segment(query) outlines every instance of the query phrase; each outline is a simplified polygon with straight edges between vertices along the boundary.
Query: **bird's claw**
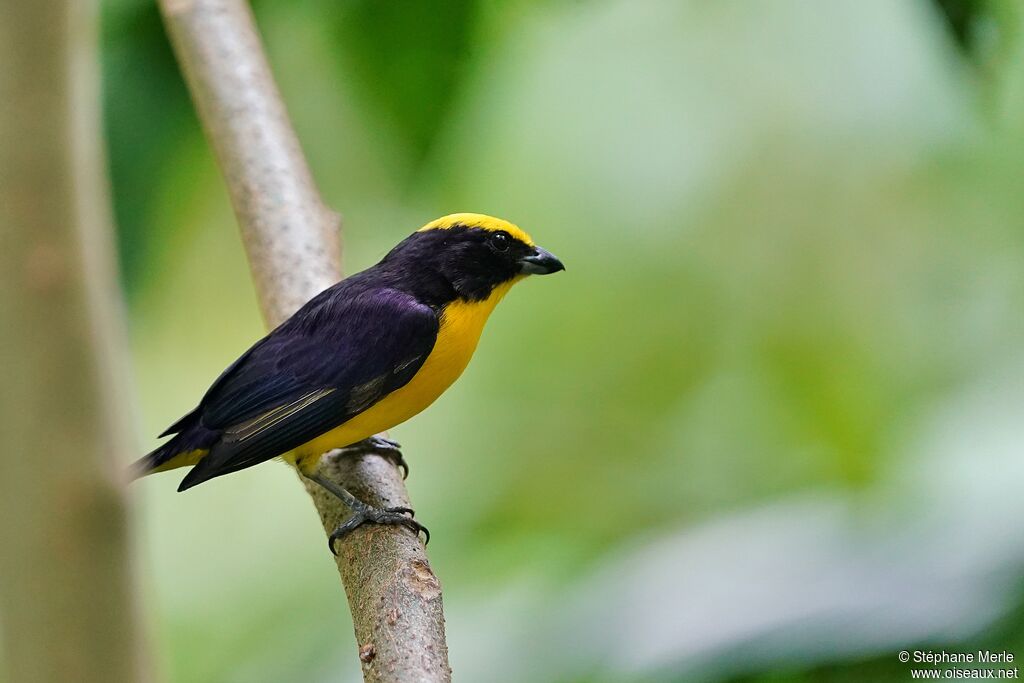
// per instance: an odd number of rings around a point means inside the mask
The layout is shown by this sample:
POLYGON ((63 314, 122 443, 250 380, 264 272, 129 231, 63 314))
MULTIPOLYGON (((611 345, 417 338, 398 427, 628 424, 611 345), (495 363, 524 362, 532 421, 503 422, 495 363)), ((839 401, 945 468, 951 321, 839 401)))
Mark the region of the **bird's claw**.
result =
POLYGON ((401 445, 397 442, 391 439, 383 437, 378 435, 374 435, 365 440, 367 442, 377 448, 385 450, 390 450, 401 451, 401 445))
POLYGON ((429 544, 430 534, 428 529, 413 518, 415 513, 411 508, 401 507, 376 508, 367 506, 366 508, 354 510, 352 516, 334 530, 328 538, 328 544, 332 554, 337 555, 335 543, 359 527, 367 523, 391 525, 401 525, 411 530, 418 536, 421 531, 425 536, 424 545, 429 544))
POLYGON ((408 477, 409 467, 402 454, 400 444, 390 439, 375 435, 349 446, 339 449, 341 455, 356 455, 375 454, 386 459, 402 471, 403 480, 408 477))

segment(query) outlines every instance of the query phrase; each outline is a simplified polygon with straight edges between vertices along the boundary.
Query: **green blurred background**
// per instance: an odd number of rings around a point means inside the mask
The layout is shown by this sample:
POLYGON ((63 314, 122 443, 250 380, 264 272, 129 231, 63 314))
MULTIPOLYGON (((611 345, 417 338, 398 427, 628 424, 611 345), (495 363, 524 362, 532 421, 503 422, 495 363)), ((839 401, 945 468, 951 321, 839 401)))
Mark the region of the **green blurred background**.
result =
MULTIPOLYGON (((486 212, 516 221, 567 263, 566 274, 520 285, 494 314, 468 373, 431 410, 393 431, 411 464, 410 495, 434 535, 429 554, 445 590, 452 663, 457 681, 908 681, 899 649, 1009 649, 1024 657, 1024 452, 1024 194, 1020 186, 1024 153, 1024 11, 1016 1, 462 0, 442 3, 306 0, 254 4, 273 66, 326 201, 344 214, 345 271, 367 268, 406 234, 436 216, 457 211, 486 212)), ((192 109, 152 1, 108 0, 103 11, 106 125, 138 392, 139 452, 150 449, 162 428, 188 410, 222 368, 263 333, 244 256, 221 179, 192 109)), ((172 681, 184 683, 358 680, 359 674, 346 604, 314 510, 289 470, 271 463, 178 495, 174 474, 138 483, 144 586, 161 663, 172 681)))

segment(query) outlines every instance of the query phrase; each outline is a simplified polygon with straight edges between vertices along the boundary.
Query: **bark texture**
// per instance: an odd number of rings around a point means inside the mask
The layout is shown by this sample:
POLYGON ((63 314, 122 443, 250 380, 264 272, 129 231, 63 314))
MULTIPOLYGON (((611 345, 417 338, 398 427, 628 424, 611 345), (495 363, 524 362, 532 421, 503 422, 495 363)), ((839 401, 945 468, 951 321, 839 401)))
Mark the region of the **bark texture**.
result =
POLYGON ((3 649, 0 679, 28 683, 64 681, 148 681, 137 607, 122 473, 132 450, 124 407, 129 406, 123 364, 127 354, 121 298, 118 290, 101 133, 98 64, 98 6, 89 0, 34 2, 2 0, 0 4, 0 257, 0 446, 0 614, 3 649))
MULTIPOLYGON (((269 68, 250 9, 243 0, 160 0, 165 22, 194 101, 222 169, 239 223, 266 323, 272 327, 285 319, 313 295, 340 279, 339 219, 321 200, 269 68)), ((440 585, 430 567, 421 541, 405 528, 364 525, 340 543, 337 565, 348 596, 365 680, 398 683, 450 681, 440 585)), ((411 506, 398 469, 376 455, 357 459, 325 459, 324 473, 372 505, 411 506)), ((350 513, 334 497, 303 479, 328 533, 350 513)))

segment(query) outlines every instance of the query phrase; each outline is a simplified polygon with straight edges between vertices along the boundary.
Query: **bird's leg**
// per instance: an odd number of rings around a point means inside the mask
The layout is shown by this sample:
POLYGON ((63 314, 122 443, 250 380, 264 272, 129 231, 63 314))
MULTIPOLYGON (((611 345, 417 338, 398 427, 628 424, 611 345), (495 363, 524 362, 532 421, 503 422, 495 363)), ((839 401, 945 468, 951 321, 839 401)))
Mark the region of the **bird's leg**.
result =
POLYGON ((376 508, 365 503, 331 480, 318 474, 306 476, 342 501, 354 514, 333 530, 328 539, 328 545, 332 553, 336 555, 335 542, 362 525, 368 523, 405 526, 418 535, 422 531, 425 536, 425 544, 429 543, 430 535, 428 529, 413 518, 415 513, 411 508, 401 507, 376 508))
POLYGON ((388 460, 403 472, 403 479, 408 478, 409 468, 402 454, 400 444, 387 438, 376 435, 337 450, 337 454, 342 456, 355 455, 376 454, 388 460))

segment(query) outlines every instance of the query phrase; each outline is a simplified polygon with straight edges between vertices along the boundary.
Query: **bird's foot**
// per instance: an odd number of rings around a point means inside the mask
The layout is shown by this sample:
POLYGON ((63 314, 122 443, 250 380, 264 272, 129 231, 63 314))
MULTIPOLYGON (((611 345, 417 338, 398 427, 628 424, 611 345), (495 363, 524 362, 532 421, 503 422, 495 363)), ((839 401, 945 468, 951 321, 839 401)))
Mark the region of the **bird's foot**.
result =
POLYGON ((351 445, 337 450, 339 456, 354 456, 370 454, 378 455, 388 460, 396 467, 402 470, 403 479, 407 478, 409 471, 409 467, 402 454, 400 444, 390 439, 375 435, 351 445))
POLYGON ((342 501, 353 513, 351 517, 335 528, 328 538, 328 545, 332 553, 336 555, 335 542, 366 523, 404 526, 418 535, 422 531, 425 536, 424 544, 429 543, 430 535, 429 530, 413 518, 415 513, 411 508, 397 507, 377 508, 364 503, 338 484, 331 480, 318 474, 305 475, 342 501))
POLYGON ((428 529, 413 518, 414 512, 411 508, 401 507, 376 508, 365 504, 360 509, 353 508, 353 515, 333 530, 328 539, 328 546, 336 556, 335 542, 366 523, 393 525, 401 525, 413 531, 417 536, 422 531, 425 536, 424 544, 429 543, 430 535, 428 529))

